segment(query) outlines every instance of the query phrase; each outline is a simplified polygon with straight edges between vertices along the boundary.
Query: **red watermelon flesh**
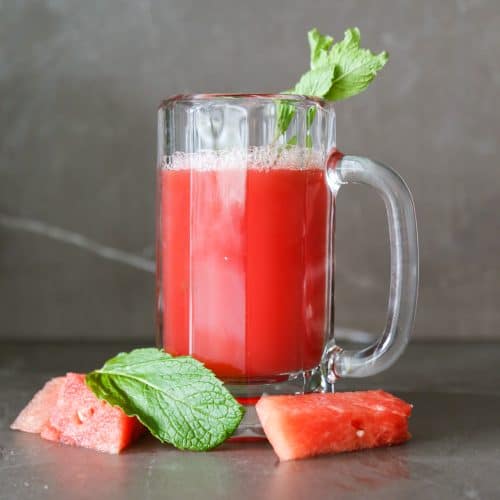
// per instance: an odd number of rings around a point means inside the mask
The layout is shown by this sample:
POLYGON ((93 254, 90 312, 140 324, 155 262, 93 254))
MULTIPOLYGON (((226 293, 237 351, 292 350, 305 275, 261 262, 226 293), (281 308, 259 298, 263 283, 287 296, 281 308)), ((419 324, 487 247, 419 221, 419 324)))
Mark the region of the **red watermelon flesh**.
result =
POLYGON ((120 408, 112 406, 106 402, 97 398, 85 383, 85 374, 68 373, 61 393, 48 424, 41 432, 41 436, 46 439, 60 442, 65 444, 84 447, 110 453, 119 453, 144 432, 144 428, 135 417, 128 417, 120 408))
POLYGON ((317 393, 302 395, 264 396, 257 402, 256 409, 266 435, 281 460, 290 460, 328 453, 337 453, 397 444, 407 441, 411 436, 408 431, 408 420, 413 406, 383 390, 368 391, 336 393, 317 393))
POLYGON ((48 381, 43 388, 39 390, 25 408, 19 414, 15 420, 11 425, 11 429, 34 433, 39 433, 49 421, 51 413, 56 404, 58 398, 65 381, 65 377, 57 377, 48 381))

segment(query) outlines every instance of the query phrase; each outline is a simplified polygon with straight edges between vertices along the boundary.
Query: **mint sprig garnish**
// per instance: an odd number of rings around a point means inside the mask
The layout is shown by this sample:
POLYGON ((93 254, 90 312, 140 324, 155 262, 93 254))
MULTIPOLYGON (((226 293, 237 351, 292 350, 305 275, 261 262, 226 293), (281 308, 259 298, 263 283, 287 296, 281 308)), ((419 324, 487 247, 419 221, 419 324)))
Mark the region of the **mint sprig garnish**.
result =
POLYGON ((189 356, 174 357, 156 348, 140 348, 127 353, 121 353, 110 359, 99 369, 87 374, 86 383, 98 398, 103 399, 112 405, 119 406, 128 416, 136 416, 149 430, 160 441, 169 443, 182 450, 204 451, 216 447, 233 434, 244 414, 244 409, 231 395, 216 376, 200 362, 189 356))
MULTIPOLYGON (((355 27, 346 30, 342 41, 335 43, 332 37, 322 34, 315 28, 308 32, 308 39, 310 50, 310 68, 300 79, 293 89, 283 92, 283 94, 296 94, 321 98, 330 101, 339 101, 355 95, 365 90, 388 61, 389 55, 384 51, 376 55, 369 50, 361 47, 361 38, 359 29, 355 27)), ((295 113, 295 108, 284 100, 278 102, 277 132, 278 136, 286 132, 295 113)))

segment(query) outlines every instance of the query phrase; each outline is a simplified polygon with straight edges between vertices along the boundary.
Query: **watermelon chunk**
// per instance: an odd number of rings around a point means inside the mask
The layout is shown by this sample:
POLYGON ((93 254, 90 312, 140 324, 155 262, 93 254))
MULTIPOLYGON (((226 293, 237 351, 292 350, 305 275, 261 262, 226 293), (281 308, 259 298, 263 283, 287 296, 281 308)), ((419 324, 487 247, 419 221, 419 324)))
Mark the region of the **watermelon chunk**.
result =
POLYGON ((43 388, 39 390, 25 408, 19 414, 11 425, 11 429, 34 433, 40 433, 49 421, 52 410, 55 406, 66 377, 57 377, 48 381, 43 388))
POLYGON ((128 417, 120 408, 111 406, 106 402, 97 398, 85 383, 85 374, 68 373, 65 377, 59 377, 48 382, 44 388, 36 394, 33 399, 14 421, 11 428, 33 432, 39 432, 44 439, 61 442, 65 444, 84 447, 110 453, 118 453, 125 448, 143 433, 145 429, 135 417, 128 417))
POLYGON ((265 396, 258 401, 256 409, 264 431, 280 460, 291 460, 329 453, 337 453, 397 444, 407 441, 411 436, 408 431, 408 421, 412 408, 410 404, 384 391, 383 390, 335 393, 317 393, 301 395, 265 396))

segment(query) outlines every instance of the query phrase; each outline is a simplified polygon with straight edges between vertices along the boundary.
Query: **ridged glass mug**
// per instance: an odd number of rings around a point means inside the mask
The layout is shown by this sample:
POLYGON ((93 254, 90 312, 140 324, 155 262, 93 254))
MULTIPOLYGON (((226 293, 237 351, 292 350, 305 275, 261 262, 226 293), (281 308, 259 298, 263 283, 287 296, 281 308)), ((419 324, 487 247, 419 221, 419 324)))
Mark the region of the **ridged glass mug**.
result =
POLYGON ((363 377, 384 370, 400 356, 408 341, 414 320, 418 280, 418 252, 416 223, 412 197, 402 178, 391 169, 367 158, 343 155, 336 149, 335 134, 336 121, 333 105, 321 100, 290 95, 201 94, 173 96, 162 103, 158 116, 157 291, 158 344, 173 355, 191 355, 213 370, 240 401, 248 406, 247 415, 236 435, 259 435, 261 431, 251 406, 260 395, 329 391, 338 377, 363 377), (389 228, 391 271, 387 323, 378 341, 360 351, 343 350, 334 343, 334 254, 335 198, 341 185, 359 182, 375 188, 385 202, 389 228))

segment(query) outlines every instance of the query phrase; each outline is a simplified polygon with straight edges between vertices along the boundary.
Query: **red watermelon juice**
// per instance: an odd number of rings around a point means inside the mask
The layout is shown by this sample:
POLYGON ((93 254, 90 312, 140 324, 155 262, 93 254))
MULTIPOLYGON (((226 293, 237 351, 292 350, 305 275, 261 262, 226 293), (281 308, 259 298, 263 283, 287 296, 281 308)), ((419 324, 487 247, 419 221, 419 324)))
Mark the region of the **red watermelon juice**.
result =
POLYGON ((221 378, 234 381, 264 380, 297 371, 311 369, 320 363, 327 319, 327 222, 330 201, 323 170, 318 162, 304 165, 304 161, 284 160, 274 165, 246 159, 242 167, 241 160, 219 162, 199 154, 192 158, 182 157, 159 170, 160 202, 158 257, 158 278, 160 289, 160 330, 164 349, 174 355, 191 355, 203 362, 221 378))

